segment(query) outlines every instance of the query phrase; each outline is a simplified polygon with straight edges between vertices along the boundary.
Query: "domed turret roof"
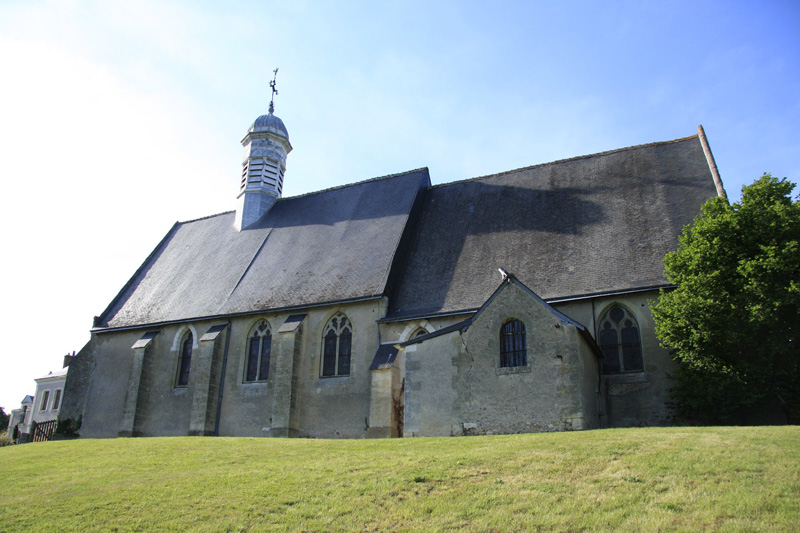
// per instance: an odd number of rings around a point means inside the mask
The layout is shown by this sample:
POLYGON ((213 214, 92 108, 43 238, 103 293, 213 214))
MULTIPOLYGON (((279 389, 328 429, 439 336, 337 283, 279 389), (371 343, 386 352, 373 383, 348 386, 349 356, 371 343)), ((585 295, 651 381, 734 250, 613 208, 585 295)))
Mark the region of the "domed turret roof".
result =
POLYGON ((269 113, 258 117, 251 126, 247 132, 261 132, 268 131, 284 137, 288 140, 289 138, 288 132, 282 120, 271 112, 269 113))

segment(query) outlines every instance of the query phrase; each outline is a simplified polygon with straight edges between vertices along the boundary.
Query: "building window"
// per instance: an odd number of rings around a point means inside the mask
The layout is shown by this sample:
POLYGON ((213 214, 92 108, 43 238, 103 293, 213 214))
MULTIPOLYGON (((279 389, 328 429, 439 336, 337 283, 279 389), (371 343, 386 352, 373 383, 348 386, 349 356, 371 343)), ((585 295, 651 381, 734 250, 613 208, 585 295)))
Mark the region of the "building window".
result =
POLYGON ((270 326, 266 321, 261 321, 253 330, 248 340, 248 352, 245 382, 268 381, 271 353, 271 344, 272 338, 270 326))
POLYGON ((53 404, 53 411, 57 411, 59 409, 61 400, 62 390, 60 389, 56 389, 53 404))
POLYGON ((328 323, 323 332, 323 346, 322 377, 341 376, 346 376, 350 374, 351 349, 352 335, 352 327, 346 316, 338 312, 328 323))
POLYGON ((639 328, 635 319, 625 308, 616 305, 603 315, 598 324, 599 331, 598 336, 600 346, 603 356, 603 374, 610 374, 630 372, 643 372, 643 361, 639 328))
POLYGON ((524 324, 518 320, 510 320, 503 325, 500 331, 500 367, 518 367, 527 365, 526 335, 524 324))
POLYGON ((193 336, 190 330, 186 335, 181 345, 181 351, 177 381, 177 386, 188 386, 190 370, 192 353, 193 336))
POLYGON ((411 338, 414 339, 424 336, 428 334, 427 330, 423 328, 419 328, 412 334, 411 338))
POLYGON ((40 406, 40 411, 46 411, 49 399, 50 391, 46 389, 43 394, 42 400, 40 406))

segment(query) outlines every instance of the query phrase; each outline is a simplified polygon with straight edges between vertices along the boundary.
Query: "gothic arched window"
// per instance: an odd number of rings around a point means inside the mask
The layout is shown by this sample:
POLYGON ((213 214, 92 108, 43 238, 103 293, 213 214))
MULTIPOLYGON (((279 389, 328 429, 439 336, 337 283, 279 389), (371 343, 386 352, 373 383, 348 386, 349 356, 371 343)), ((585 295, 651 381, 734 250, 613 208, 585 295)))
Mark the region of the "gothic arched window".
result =
POLYGON ((598 323, 598 338, 603 357, 603 373, 608 374, 643 371, 643 361, 639 328, 636 319, 624 308, 615 304, 610 310, 605 313, 598 323))
POLYGON ((271 352, 271 344, 272 338, 270 326, 267 321, 261 321, 254 327, 248 340, 248 352, 245 382, 264 381, 268 381, 271 352))
POLYGON ((322 377, 339 376, 345 376, 350 374, 351 347, 352 337, 352 327, 349 321, 345 315, 341 313, 337 313, 330 320, 323 331, 323 344, 322 377))
POLYGON ((501 328, 500 333, 500 367, 512 367, 527 366, 526 334, 524 325, 520 320, 508 320, 501 328))
POLYGON ((181 346, 181 352, 178 372, 177 383, 178 386, 185 386, 188 384, 190 371, 192 352, 193 336, 190 330, 185 336, 181 346))

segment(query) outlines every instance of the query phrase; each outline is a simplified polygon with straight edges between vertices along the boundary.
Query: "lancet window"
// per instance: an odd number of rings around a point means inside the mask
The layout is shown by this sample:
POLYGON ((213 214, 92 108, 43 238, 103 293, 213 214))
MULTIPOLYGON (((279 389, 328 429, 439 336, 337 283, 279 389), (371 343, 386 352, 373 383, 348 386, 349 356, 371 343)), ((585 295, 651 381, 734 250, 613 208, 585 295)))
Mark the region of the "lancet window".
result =
POLYGON ((346 376, 350 374, 352 331, 352 326, 347 317, 343 313, 338 313, 329 320, 323 332, 323 336, 322 343, 323 347, 322 362, 322 370, 321 374, 323 377, 346 376))
POLYGON ((191 364, 193 339, 192 331, 188 331, 185 336, 183 342, 182 340, 177 380, 177 386, 184 386, 188 385, 191 364))
POLYGON ((264 320, 258 323, 253 329, 248 339, 248 348, 247 363, 245 377, 245 382, 267 381, 269 376, 272 338, 270 326, 268 322, 264 320))
POLYGON ((615 305, 603 315, 598 323, 598 338, 603 357, 603 373, 608 374, 643 371, 643 360, 639 326, 636 320, 631 313, 621 306, 615 305))

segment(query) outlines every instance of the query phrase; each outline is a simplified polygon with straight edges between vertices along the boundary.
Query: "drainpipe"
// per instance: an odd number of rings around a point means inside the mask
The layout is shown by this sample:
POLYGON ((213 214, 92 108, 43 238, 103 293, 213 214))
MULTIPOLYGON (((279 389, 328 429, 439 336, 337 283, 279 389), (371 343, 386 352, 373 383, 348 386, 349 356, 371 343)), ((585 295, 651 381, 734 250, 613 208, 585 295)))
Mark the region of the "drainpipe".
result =
MULTIPOLYGON (((607 407, 606 397, 603 393, 602 380, 603 371, 602 360, 597 360, 598 373, 597 396, 597 412, 600 428, 604 428, 605 421, 604 418, 607 407)), ((595 298, 591 298, 592 316, 592 325, 593 337, 596 339, 597 334, 596 321, 595 298)))
POLYGON ((225 379, 229 348, 229 342, 231 334, 231 321, 228 320, 226 328, 226 334, 225 343, 220 380, 218 398, 215 421, 214 436, 219 436, 219 431, 221 411, 223 396, 225 379))

